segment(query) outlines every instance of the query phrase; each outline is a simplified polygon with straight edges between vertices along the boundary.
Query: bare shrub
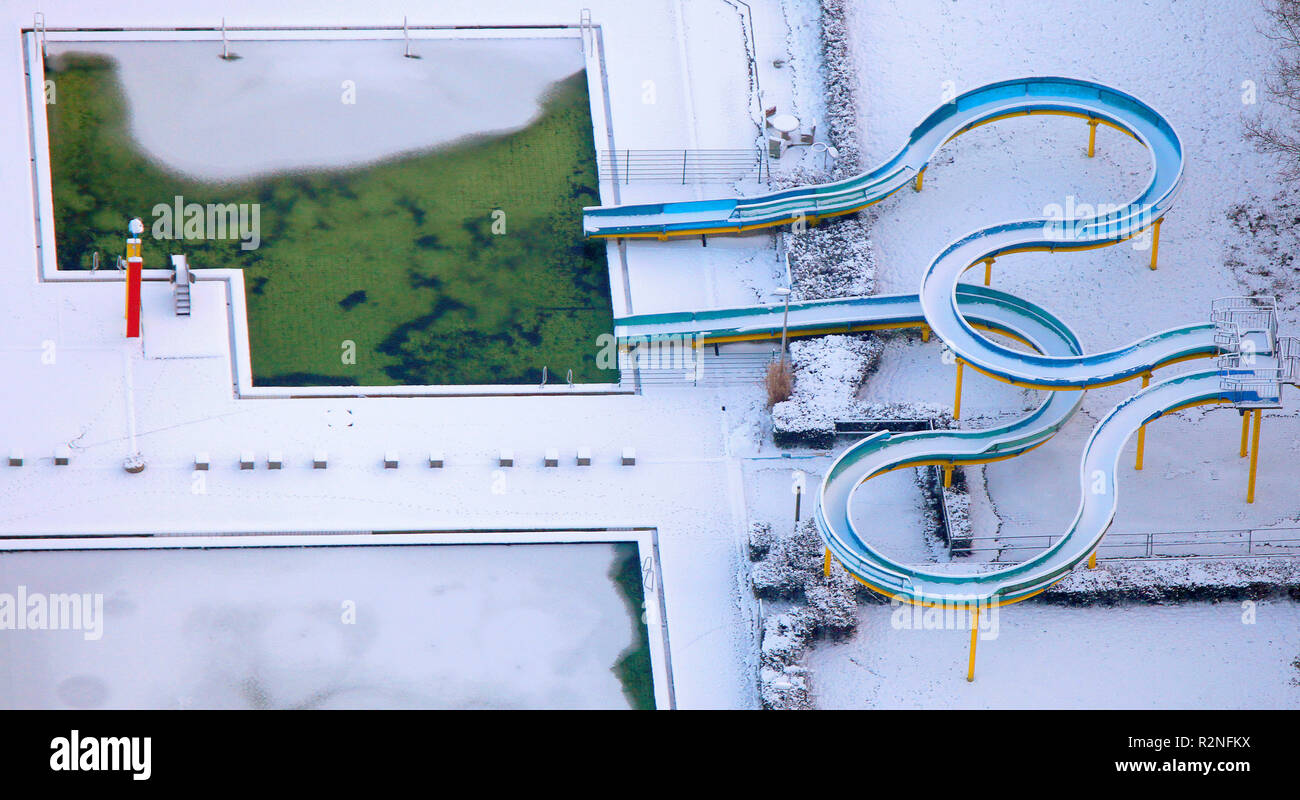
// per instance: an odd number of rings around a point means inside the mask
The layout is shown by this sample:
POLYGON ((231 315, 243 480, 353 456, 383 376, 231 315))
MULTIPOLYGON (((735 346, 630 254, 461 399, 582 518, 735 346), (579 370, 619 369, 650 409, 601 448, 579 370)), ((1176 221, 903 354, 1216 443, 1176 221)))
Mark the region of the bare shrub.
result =
POLYGON ((766 371, 765 384, 767 399, 767 405, 769 409, 778 403, 788 400, 792 396, 794 385, 794 373, 788 358, 782 358, 769 364, 766 371))
POLYGON ((1245 135, 1259 151, 1279 156, 1283 162, 1286 178, 1300 178, 1300 137, 1294 131, 1295 118, 1300 116, 1300 0, 1265 0, 1264 7, 1273 24, 1271 28, 1261 32, 1278 46, 1278 53, 1264 86, 1272 99, 1292 117, 1288 124, 1281 126, 1266 122, 1261 115, 1245 121, 1245 135))

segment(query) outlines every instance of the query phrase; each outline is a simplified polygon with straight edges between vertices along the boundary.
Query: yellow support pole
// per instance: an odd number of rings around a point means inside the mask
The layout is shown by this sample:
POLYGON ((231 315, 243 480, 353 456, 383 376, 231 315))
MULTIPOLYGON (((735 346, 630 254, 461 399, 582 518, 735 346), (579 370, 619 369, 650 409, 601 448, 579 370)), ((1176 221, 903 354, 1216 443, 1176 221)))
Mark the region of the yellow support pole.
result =
MULTIPOLYGON (((1145 425, 1140 427, 1138 434, 1137 453, 1135 469, 1140 471, 1143 467, 1144 446, 1145 436, 1145 425)), ((1151 373, 1145 373, 1142 378, 1142 387, 1147 389, 1151 377, 1151 373)))
POLYGON ((1245 458, 1248 454, 1248 436, 1250 429, 1250 415, 1244 411, 1241 413, 1242 421, 1242 427, 1239 457, 1245 458))
POLYGON ((1150 270, 1157 270, 1157 258, 1159 241, 1160 229, 1162 222, 1162 218, 1156 220, 1153 225, 1152 248, 1152 252, 1150 264, 1150 270))
POLYGON ((930 335, 931 331, 928 325, 922 326, 921 331, 922 343, 928 343, 930 339, 930 335))
POLYGON ((919 193, 922 190, 923 178, 925 170, 924 168, 919 171, 915 179, 914 184, 914 190, 919 193))
POLYGON ((1094 157, 1095 153, 1095 145, 1098 122, 1097 120, 1089 120, 1088 124, 1090 128, 1087 156, 1090 158, 1094 157))
POLYGON ((953 464, 944 465, 944 487, 949 488, 951 487, 952 476, 953 472, 953 464))
POLYGON ((1256 480, 1261 418, 1262 411, 1256 408, 1253 412, 1254 418, 1251 438, 1249 476, 1247 499, 1247 503, 1253 503, 1254 499, 1256 480))
POLYGON ((823 571, 824 577, 828 578, 830 576, 832 560, 832 554, 829 548, 826 548, 824 558, 824 567, 823 571))
POLYGON ((957 358, 956 363, 957 370, 956 375, 955 393, 953 417, 954 420, 959 419, 961 407, 962 386, 963 374, 963 361, 957 358))
POLYGON ((995 259, 991 258, 984 261, 985 266, 984 281, 985 287, 990 286, 991 278, 991 269, 995 259))
POLYGON ((971 632, 967 682, 973 682, 974 678, 975 661, 979 614, 979 605, 975 603, 971 632))

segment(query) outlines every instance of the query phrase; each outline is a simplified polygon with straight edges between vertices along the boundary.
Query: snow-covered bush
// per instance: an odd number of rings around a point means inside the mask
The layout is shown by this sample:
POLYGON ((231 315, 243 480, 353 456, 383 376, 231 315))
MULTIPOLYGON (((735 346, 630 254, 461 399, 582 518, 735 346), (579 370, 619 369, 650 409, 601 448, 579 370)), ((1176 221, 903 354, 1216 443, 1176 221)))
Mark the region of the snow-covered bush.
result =
POLYGON ((768 600, 803 600, 805 586, 821 578, 822 562, 820 539, 810 520, 805 520, 792 534, 786 535, 773 534, 768 551, 762 559, 757 562, 752 571, 752 584, 756 596, 768 600))
POLYGON ((852 634, 858 626, 857 607, 857 586, 847 572, 840 568, 832 568, 831 575, 819 583, 810 583, 804 586, 805 598, 816 622, 817 630, 832 638, 838 639, 852 634))
POLYGON ((947 513, 946 524, 947 532, 946 539, 954 551, 963 552, 968 555, 973 533, 969 512, 970 504, 969 482, 963 481, 961 488, 957 487, 955 474, 953 487, 943 488, 943 501, 947 513))
POLYGON ((801 300, 869 295, 875 291, 876 258, 866 221, 857 216, 830 218, 816 225, 783 232, 784 245, 790 259, 793 298, 801 300))
POLYGON ((847 413, 854 419, 895 420, 930 420, 936 429, 950 429, 957 426, 951 415, 951 408, 936 403, 923 401, 870 402, 856 401, 847 409, 847 413))
POLYGON ((761 660, 764 667, 780 670, 799 661, 803 656, 815 630, 815 626, 811 614, 803 609, 797 609, 769 615, 763 620, 763 636, 761 648, 761 660))
POLYGON ((1147 559, 1127 561, 1100 561, 1096 569, 1077 568, 1040 596, 1042 601, 1070 605, 1087 605, 1141 602, 1168 602, 1250 600, 1285 597, 1293 601, 1300 600, 1300 559, 1282 558, 1228 558, 1216 560, 1147 559))
POLYGON ((795 567, 786 561, 783 555, 770 553, 760 561, 751 570, 751 579, 755 595, 766 600, 792 599, 799 596, 802 590, 803 582, 795 567))
POLYGON ((758 561, 751 572, 755 595, 767 600, 803 601, 812 626, 811 633, 839 636, 852 631, 856 626, 856 618, 853 614, 860 586, 843 569, 834 568, 829 577, 824 575, 824 546, 813 520, 805 519, 789 536, 774 535, 767 554, 758 561))
POLYGON ((789 665, 780 670, 764 668, 760 670, 760 696, 763 708, 771 710, 810 710, 814 708, 809 684, 807 669, 801 665, 789 665))
POLYGON ((835 422, 846 417, 853 406, 861 383, 878 362, 883 346, 877 336, 869 334, 831 335, 792 342, 790 346, 791 361, 795 372, 795 391, 791 398, 772 407, 774 439, 779 446, 801 444, 818 447, 830 447, 834 442, 835 422))
POLYGON ((763 558, 769 553, 775 538, 770 524, 763 522, 753 522, 750 527, 748 542, 748 553, 751 561, 758 561, 763 558))
POLYGON ((769 614, 763 619, 760 655, 760 695, 765 708, 812 708, 808 676, 801 662, 816 636, 843 638, 857 629, 857 596, 866 592, 842 568, 834 567, 829 576, 824 576, 824 549, 814 521, 805 519, 790 535, 775 534, 766 524, 751 526, 751 558, 756 549, 764 551, 751 572, 755 594, 765 599, 793 603, 792 607, 769 614))
POLYGON ((830 141, 840 152, 833 174, 833 178, 848 177, 862 168, 858 137, 860 128, 855 89, 859 73, 852 55, 849 14, 854 0, 821 0, 822 54, 826 88, 826 110, 830 141))
POLYGON ((810 614, 801 608, 769 615, 764 619, 759 678, 759 692, 763 708, 774 710, 805 710, 813 707, 807 670, 800 662, 813 635, 814 627, 810 614))

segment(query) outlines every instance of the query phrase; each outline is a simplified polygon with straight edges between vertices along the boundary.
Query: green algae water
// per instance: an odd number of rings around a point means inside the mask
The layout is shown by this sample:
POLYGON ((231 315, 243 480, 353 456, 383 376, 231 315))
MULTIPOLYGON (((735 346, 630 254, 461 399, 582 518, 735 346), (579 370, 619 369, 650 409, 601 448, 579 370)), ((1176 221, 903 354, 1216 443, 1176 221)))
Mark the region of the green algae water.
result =
POLYGON ((652 710, 656 709, 648 630, 645 620, 645 600, 638 546, 633 543, 620 543, 615 545, 615 559, 610 574, 626 604, 632 622, 634 641, 620 656, 612 669, 622 684, 624 693, 632 707, 637 710, 652 710))
MULTIPOLYGON (((618 382, 618 372, 597 368, 598 337, 613 330, 605 246, 581 237, 581 207, 598 203, 592 122, 585 71, 551 85, 537 117, 519 131, 478 137, 360 167, 296 171, 227 182, 197 180, 167 169, 143 151, 131 136, 126 95, 111 57, 71 52, 46 61, 47 77, 56 83, 57 102, 47 106, 57 252, 60 269, 89 269, 95 253, 109 266, 123 253, 126 221, 135 216, 145 220, 144 256, 146 268, 168 266, 172 253, 185 253, 192 268, 236 268, 244 270, 254 384, 265 386, 463 384, 531 384, 540 382, 543 366, 558 381, 571 369, 575 382, 618 382), (261 244, 246 251, 238 238, 158 240, 150 236, 154 208, 179 196, 188 204, 257 204, 261 244)), ((256 147, 257 130, 249 130, 249 147, 256 147)))

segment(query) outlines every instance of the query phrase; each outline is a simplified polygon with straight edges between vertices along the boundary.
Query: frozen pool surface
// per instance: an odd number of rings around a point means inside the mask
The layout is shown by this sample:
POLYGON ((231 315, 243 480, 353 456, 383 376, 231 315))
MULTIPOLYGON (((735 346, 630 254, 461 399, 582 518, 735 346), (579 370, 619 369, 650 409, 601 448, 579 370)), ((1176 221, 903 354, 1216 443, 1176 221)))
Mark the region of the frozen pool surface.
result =
POLYGON ((499 39, 442 39, 413 41, 412 50, 420 58, 405 58, 401 40, 237 41, 230 47, 240 58, 228 61, 219 58, 220 45, 209 42, 50 42, 49 56, 72 52, 100 54, 114 59, 129 104, 131 134, 145 151, 169 169, 201 180, 230 181, 284 171, 360 165, 486 133, 504 133, 522 128, 538 115, 546 88, 586 66, 577 38, 507 38, 499 39))
POLYGON ((0 592, 15 595, 20 584, 30 593, 103 593, 103 638, 89 642, 80 630, 0 630, 0 708, 627 708, 629 703, 611 667, 634 641, 630 612, 609 573, 628 545, 580 544, 373 546, 207 550, 121 550, 0 553, 0 592))

